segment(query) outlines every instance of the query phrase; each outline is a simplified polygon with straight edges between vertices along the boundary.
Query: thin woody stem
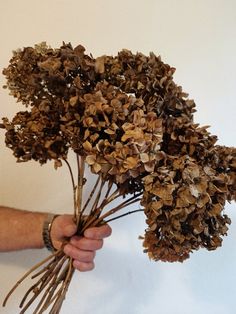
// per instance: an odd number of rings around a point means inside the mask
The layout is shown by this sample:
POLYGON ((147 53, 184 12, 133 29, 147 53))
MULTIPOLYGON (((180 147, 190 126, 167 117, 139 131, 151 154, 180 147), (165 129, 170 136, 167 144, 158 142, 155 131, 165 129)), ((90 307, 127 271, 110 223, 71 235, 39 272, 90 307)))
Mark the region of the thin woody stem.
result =
POLYGON ((110 193, 111 189, 113 185, 113 184, 110 180, 108 183, 108 188, 106 194, 104 198, 107 199, 110 193))
POLYGON ((113 201, 121 196, 119 190, 120 189, 116 189, 110 196, 102 201, 101 205, 94 210, 92 214, 88 215, 83 226, 82 231, 81 229, 81 234, 83 234, 83 233, 89 226, 93 225, 93 222, 97 220, 106 205, 107 205, 113 201))
POLYGON ((69 163, 66 159, 63 159, 65 162, 69 170, 70 175, 72 183, 73 190, 75 190, 76 187, 74 178, 73 173, 71 167, 69 163))
MULTIPOLYGON (((68 289, 68 287, 70 280, 68 282, 68 278, 71 278, 73 274, 74 270, 72 266, 72 260, 70 257, 67 264, 60 275, 55 278, 55 282, 52 287, 49 287, 50 289, 48 293, 48 296, 41 310, 44 311, 54 302, 55 302, 52 309, 51 309, 50 313, 56 310, 57 309, 61 299, 63 300, 64 299, 64 295, 62 293, 65 285, 68 289), (60 283, 62 283, 62 285, 55 295, 54 294, 60 283)), ((58 312, 54 312, 59 314, 59 309, 58 308, 58 312)))
MULTIPOLYGON (((39 263, 29 270, 15 285, 8 294, 4 301, 4 307, 9 297, 22 281, 37 269, 41 267, 44 263, 48 263, 47 265, 35 273, 32 277, 32 279, 40 277, 36 283, 26 292, 21 302, 20 307, 23 307, 20 314, 24 314, 25 312, 36 299, 40 301, 32 314, 41 314, 51 307, 49 314, 58 314, 60 310, 74 272, 73 259, 65 255, 62 248, 43 261, 39 263), (33 297, 29 294, 33 292, 33 297)), ((107 182, 100 174, 98 177, 84 206, 82 208, 82 200, 83 188, 85 181, 84 175, 85 169, 85 157, 77 155, 78 174, 77 185, 76 187, 75 182, 70 164, 65 160, 69 170, 73 187, 74 205, 74 215, 75 221, 81 234, 89 227, 97 226, 102 224, 107 223, 125 216, 142 210, 141 209, 128 212, 113 218, 106 220, 105 219, 126 207, 139 201, 141 193, 134 195, 106 212, 104 212, 106 206, 123 195, 118 187, 112 191, 113 183, 111 182, 107 182), (91 206, 89 215, 82 219, 82 215, 89 204, 91 206)))
POLYGON ((99 175, 98 177, 91 192, 90 193, 90 194, 86 202, 83 207, 82 212, 81 210, 81 214, 83 214, 92 198, 95 192, 101 177, 99 175))
MULTIPOLYGON (((20 307, 25 307, 22 309, 20 313, 25 313, 25 312, 33 302, 46 287, 48 284, 50 288, 53 284, 54 278, 56 278, 62 267, 64 262, 67 258, 66 256, 63 256, 61 260, 52 268, 52 270, 47 271, 45 274, 33 287, 36 286, 34 289, 36 288, 36 292, 32 291, 34 292, 34 294, 25 306, 24 306, 24 302, 25 302, 30 292, 33 290, 32 287, 28 290, 21 302, 20 307), (41 286, 37 288, 37 286, 39 286, 41 282, 42 282, 41 286)), ((48 288, 45 292, 40 301, 37 307, 33 313, 34 314, 36 314, 38 308, 41 304, 41 302, 43 302, 47 295, 48 288)))
POLYGON ((40 267, 51 259, 54 258, 62 252, 59 250, 51 255, 40 262, 38 263, 27 272, 26 272, 24 276, 21 277, 9 292, 5 298, 3 302, 3 306, 5 306, 8 300, 11 295, 16 289, 32 272, 40 267))
POLYGON ((48 301, 47 307, 46 309, 54 302, 53 306, 49 313, 51 314, 55 314, 59 313, 61 307, 70 282, 73 274, 74 273, 74 269, 72 264, 73 260, 71 259, 70 259, 66 267, 60 277, 63 277, 65 273, 67 273, 66 274, 65 278, 61 278, 60 281, 64 283, 62 285, 60 288, 52 298, 52 299, 48 301))
POLYGON ((79 156, 77 153, 78 176, 78 184, 77 189, 76 208, 76 217, 75 217, 77 226, 79 223, 80 216, 82 205, 82 194, 84 182, 85 161, 85 160, 84 156, 79 156))
POLYGON ((101 209, 103 210, 104 207, 108 204, 115 200, 117 198, 121 196, 119 188, 118 188, 110 194, 112 186, 112 184, 108 184, 108 188, 105 196, 100 206, 101 209))
MULTIPOLYGON (((92 226, 96 226, 100 223, 107 217, 115 213, 123 208, 132 204, 140 200, 140 198, 137 198, 143 193, 140 193, 136 195, 123 202, 117 206, 113 208, 106 213, 101 216, 100 217, 95 215, 88 217, 88 218, 85 225, 83 227, 81 231, 82 234, 88 227, 92 226)), ((103 209, 108 203, 105 203, 103 207, 99 209, 100 214, 101 213, 103 209)), ((111 201, 121 196, 122 195, 117 195, 115 198, 115 194, 111 200, 111 201)), ((114 194, 113 192, 112 196, 114 194)))
POLYGON ((39 271, 33 275, 32 274, 31 279, 33 279, 37 277, 46 271, 50 269, 50 267, 52 267, 54 263, 55 265, 55 259, 53 260, 49 263, 48 263, 46 267, 43 268, 39 271))
POLYGON ((73 173, 73 172, 69 163, 65 158, 64 160, 69 170, 70 175, 72 184, 73 192, 73 198, 74 214, 74 220, 76 217, 76 187, 74 178, 73 173))
POLYGON ((109 197, 108 195, 106 199, 105 197, 99 207, 97 207, 97 208, 91 216, 96 219, 98 217, 99 217, 103 210, 105 206, 106 206, 117 198, 119 198, 121 196, 119 190, 118 188, 117 190, 113 192, 109 197))
POLYGON ((138 212, 144 212, 144 211, 143 209, 139 209, 137 210, 129 211, 129 212, 122 214, 113 218, 111 218, 107 220, 106 219, 106 223, 108 223, 112 221, 116 220, 131 214, 138 212))
POLYGON ((91 209, 90 214, 93 215, 96 210, 97 207, 102 193, 102 190, 105 184, 105 182, 103 179, 100 184, 100 188, 99 189, 96 197, 93 204, 91 209))
POLYGON ((136 197, 133 197, 128 200, 122 203, 114 208, 110 210, 106 213, 99 217, 94 223, 94 225, 99 225, 99 223, 103 221, 106 217, 108 217, 113 214, 117 212, 123 208, 139 201, 140 201, 140 199, 136 197))
POLYGON ((105 184, 105 180, 103 179, 102 179, 99 190, 98 189, 97 195, 91 208, 89 215, 84 219, 83 220, 83 228, 81 229, 85 230, 87 227, 87 226, 91 225, 91 220, 96 220, 100 215, 102 211, 106 205, 114 200, 114 199, 119 197, 120 195, 119 189, 117 188, 109 197, 110 191, 111 193, 112 184, 108 184, 107 190, 104 198, 100 205, 98 207, 98 204, 101 194, 103 188, 105 184))
MULTIPOLYGON (((45 299, 46 297, 46 300, 43 305, 40 311, 45 310, 48 308, 48 302, 49 302, 51 297, 53 296, 54 292, 57 288, 59 283, 58 282, 58 276, 60 272, 64 265, 63 265, 66 260, 68 260, 68 257, 66 256, 60 261, 60 265, 59 267, 54 274, 54 275, 50 284, 48 288, 45 292, 41 300, 41 305, 45 299)), ((35 314, 38 312, 35 309, 35 313, 32 314, 35 314)))

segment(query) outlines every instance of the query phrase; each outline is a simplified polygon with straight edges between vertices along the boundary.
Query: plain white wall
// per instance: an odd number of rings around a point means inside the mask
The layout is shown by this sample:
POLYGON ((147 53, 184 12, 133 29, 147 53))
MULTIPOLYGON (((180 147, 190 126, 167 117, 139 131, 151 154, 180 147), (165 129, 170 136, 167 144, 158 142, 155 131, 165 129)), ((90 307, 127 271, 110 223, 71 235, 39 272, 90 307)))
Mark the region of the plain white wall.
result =
MULTIPOLYGON (((140 51, 146 54, 152 51, 162 56, 163 61, 177 68, 175 80, 196 102, 198 111, 195 115, 195 121, 205 125, 211 125, 211 132, 218 135, 220 145, 236 146, 236 108, 235 104, 236 94, 236 4, 235 0, 118 0, 83 1, 77 0, 20 0, 0 0, 0 69, 7 65, 13 49, 45 41, 53 47, 58 47, 63 41, 70 42, 74 45, 82 44, 95 56, 106 54, 115 54, 123 48, 140 51)), ((137 214, 112 223, 113 234, 105 243, 104 249, 97 254, 95 271, 88 273, 76 273, 73 280, 61 313, 66 314, 144 314, 148 313, 169 314, 234 314, 236 305, 236 222, 235 203, 226 206, 226 211, 233 221, 228 235, 224 240, 223 247, 214 252, 200 251, 196 252, 183 264, 152 263, 142 251, 142 243, 137 237, 143 233, 145 225, 143 214, 137 214)), ((0 131, 0 202, 5 205, 32 210, 46 210, 59 213, 70 212, 72 206, 71 197, 71 187, 67 169, 54 170, 52 163, 41 167, 35 162, 17 164, 10 150, 4 147, 4 132, 0 131)), ((30 250, 21 252, 0 254, 0 295, 1 301, 14 282, 31 266, 48 254, 45 250, 30 250)), ((6 91, 0 89, 0 115, 9 117, 22 108, 6 91)), ((6 308, 0 308, 0 313, 7 314, 18 313, 17 305, 27 285, 23 285, 14 295, 6 308)), ((0 86, 5 82, 1 74, 0 86)))

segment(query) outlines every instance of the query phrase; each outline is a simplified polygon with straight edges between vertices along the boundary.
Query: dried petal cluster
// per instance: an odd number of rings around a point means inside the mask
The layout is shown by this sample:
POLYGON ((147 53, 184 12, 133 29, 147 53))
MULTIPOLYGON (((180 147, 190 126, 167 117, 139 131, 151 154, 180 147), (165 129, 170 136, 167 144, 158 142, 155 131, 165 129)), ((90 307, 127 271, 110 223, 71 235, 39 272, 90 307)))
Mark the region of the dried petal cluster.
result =
POLYGON ((117 185, 122 194, 144 192, 141 203, 146 214, 148 227, 144 237, 144 249, 152 259, 166 261, 182 261, 189 257, 189 253, 202 247, 212 250, 221 245, 222 236, 226 234, 230 220, 223 212, 226 201, 236 200, 236 149, 216 145, 217 138, 209 133, 206 127, 201 127, 192 120, 196 105, 173 80, 174 68, 162 62, 160 57, 152 53, 148 56, 138 53, 134 54, 127 50, 122 50, 115 56, 103 56, 96 58, 86 54, 84 48, 80 45, 74 48, 69 44, 63 44, 59 49, 53 49, 43 43, 33 47, 28 47, 15 52, 8 67, 2 71, 7 79, 7 85, 12 95, 26 106, 26 111, 18 112, 11 122, 5 117, 2 125, 6 130, 6 144, 13 152, 18 161, 26 161, 33 159, 43 164, 52 159, 56 167, 61 166, 61 161, 66 160, 69 149, 84 157, 92 172, 117 185))
POLYGON ((228 229, 227 224, 230 224, 230 219, 222 213, 227 197, 229 178, 226 173, 219 173, 208 166, 202 166, 195 161, 197 160, 185 155, 181 157, 173 157, 168 156, 165 161, 165 165, 156 169, 155 173, 149 175, 144 178, 145 185, 145 190, 142 202, 147 216, 147 222, 149 226, 145 236, 144 244, 150 257, 156 260, 171 261, 182 261, 189 257, 189 253, 193 250, 197 250, 201 247, 205 247, 209 250, 213 250, 220 246, 222 241, 221 236, 226 234, 228 229))

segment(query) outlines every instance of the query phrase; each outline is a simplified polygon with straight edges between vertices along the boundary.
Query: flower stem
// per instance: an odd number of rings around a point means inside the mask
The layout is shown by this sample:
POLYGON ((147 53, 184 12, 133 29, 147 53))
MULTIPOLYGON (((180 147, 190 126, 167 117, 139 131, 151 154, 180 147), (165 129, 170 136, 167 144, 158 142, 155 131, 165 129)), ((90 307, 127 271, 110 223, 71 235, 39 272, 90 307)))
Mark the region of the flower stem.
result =
POLYGON ((136 210, 130 211, 129 212, 122 214, 113 218, 111 218, 105 221, 107 223, 111 222, 112 221, 116 220, 128 215, 138 212, 142 212, 145 210, 141 209, 136 210))

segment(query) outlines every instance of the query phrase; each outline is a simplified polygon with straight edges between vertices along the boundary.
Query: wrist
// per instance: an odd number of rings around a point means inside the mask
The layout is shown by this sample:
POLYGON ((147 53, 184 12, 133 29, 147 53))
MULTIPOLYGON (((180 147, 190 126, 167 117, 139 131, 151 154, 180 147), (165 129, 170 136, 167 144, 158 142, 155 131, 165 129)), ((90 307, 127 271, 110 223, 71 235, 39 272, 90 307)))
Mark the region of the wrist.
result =
POLYGON ((42 233, 42 237, 44 245, 48 250, 52 252, 56 251, 56 249, 53 243, 51 235, 52 227, 54 221, 56 217, 58 217, 59 216, 54 214, 48 213, 46 217, 43 224, 42 233))

